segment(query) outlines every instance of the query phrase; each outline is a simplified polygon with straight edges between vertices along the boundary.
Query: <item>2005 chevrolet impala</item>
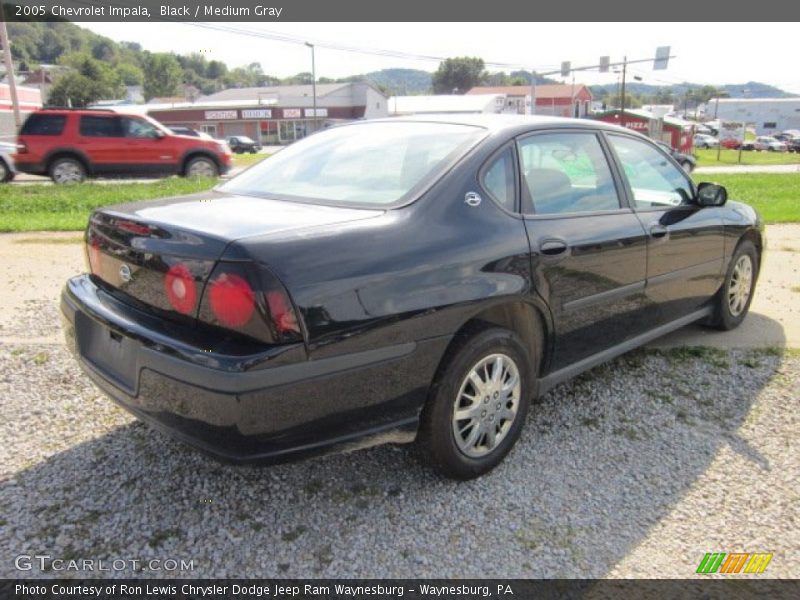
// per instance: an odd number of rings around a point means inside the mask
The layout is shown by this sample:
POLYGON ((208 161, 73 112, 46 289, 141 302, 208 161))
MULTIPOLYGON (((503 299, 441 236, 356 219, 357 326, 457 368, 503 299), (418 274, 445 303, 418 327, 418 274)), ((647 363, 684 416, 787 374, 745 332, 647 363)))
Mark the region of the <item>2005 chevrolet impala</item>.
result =
POLYGON ((660 147, 634 132, 595 122, 549 118, 477 116, 369 121, 328 129, 293 145, 210 192, 166 200, 119 205, 94 212, 86 233, 89 273, 69 280, 61 299, 67 335, 83 368, 101 389, 135 415, 219 457, 235 461, 271 461, 383 442, 416 441, 436 470, 466 480, 496 467, 520 436, 530 402, 557 383, 672 330, 699 320, 724 330, 738 326, 748 311, 764 245, 762 221, 752 208, 728 200, 724 187, 694 183, 660 147))

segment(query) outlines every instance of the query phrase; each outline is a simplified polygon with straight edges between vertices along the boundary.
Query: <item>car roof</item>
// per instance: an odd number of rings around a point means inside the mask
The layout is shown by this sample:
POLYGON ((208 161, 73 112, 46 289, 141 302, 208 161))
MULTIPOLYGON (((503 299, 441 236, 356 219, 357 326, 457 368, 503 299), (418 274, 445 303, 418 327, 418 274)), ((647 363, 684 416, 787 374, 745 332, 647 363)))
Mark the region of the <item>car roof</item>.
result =
POLYGON ((586 128, 631 133, 636 133, 629 129, 594 119, 579 119, 563 117, 538 115, 480 114, 457 114, 444 113, 438 114, 413 115, 370 120, 369 122, 417 122, 451 124, 482 127, 487 129, 494 133, 498 132, 531 129, 568 128, 586 128))

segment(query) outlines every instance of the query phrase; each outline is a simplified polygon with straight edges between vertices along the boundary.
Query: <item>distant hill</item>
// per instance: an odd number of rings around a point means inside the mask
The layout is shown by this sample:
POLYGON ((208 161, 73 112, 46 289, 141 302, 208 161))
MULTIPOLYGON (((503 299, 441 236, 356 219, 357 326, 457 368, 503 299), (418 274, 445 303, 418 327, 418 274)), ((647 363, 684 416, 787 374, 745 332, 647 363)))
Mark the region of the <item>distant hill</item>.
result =
MULTIPOLYGON (((715 87, 725 90, 731 98, 755 97, 762 98, 775 98, 790 97, 794 95, 768 84, 753 81, 740 84, 727 84, 715 87)), ((687 90, 697 90, 706 84, 684 83, 667 86, 658 86, 631 81, 627 81, 626 86, 627 93, 645 97, 653 96, 660 91, 669 91, 674 97, 679 98, 685 96, 687 90)), ((618 93, 618 82, 612 84, 590 86, 594 97, 601 97, 607 95, 614 95, 618 93)))
POLYGON ((414 69, 390 68, 368 73, 361 77, 387 90, 390 95, 413 95, 430 93, 432 88, 432 73, 425 71, 414 69))

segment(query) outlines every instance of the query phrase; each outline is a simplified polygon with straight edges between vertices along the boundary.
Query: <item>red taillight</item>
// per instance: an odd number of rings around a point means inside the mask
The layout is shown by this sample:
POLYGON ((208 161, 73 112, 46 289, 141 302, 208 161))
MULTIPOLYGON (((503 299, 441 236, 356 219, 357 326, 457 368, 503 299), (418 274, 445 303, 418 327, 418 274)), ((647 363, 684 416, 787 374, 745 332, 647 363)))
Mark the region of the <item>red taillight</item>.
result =
POLYGON ((223 273, 211 282, 209 294, 211 309, 218 320, 225 326, 237 328, 246 325, 252 317, 255 310, 255 296, 253 290, 246 280, 239 276, 231 273, 223 273))
POLYGON ((288 298, 285 293, 278 291, 271 291, 266 294, 267 301, 272 319, 275 325, 277 331, 280 335, 293 334, 299 334, 300 332, 298 321, 293 308, 288 298))
POLYGON ((188 268, 184 265, 179 263, 171 267, 167 273, 164 280, 164 286, 170 305, 178 312, 188 315, 194 311, 197 298, 197 290, 194 278, 188 268))
POLYGON ((100 249, 100 241, 96 238, 92 238, 88 246, 88 256, 90 272, 93 273, 99 273, 100 269, 101 252, 100 249))
POLYGON ((136 223, 132 221, 128 221, 118 220, 116 223, 116 227, 121 230, 140 235, 147 236, 151 235, 151 230, 149 226, 136 223))

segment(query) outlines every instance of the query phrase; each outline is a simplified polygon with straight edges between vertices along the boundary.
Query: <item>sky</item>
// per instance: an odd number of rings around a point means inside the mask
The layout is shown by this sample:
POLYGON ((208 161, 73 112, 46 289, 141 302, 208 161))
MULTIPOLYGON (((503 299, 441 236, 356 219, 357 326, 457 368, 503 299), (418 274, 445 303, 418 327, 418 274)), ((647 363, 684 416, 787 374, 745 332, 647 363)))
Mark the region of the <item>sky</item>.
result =
MULTIPOLYGON (((757 37, 752 24, 745 23, 276 23, 241 22, 209 24, 254 32, 266 32, 295 37, 318 44, 316 52, 316 76, 333 78, 390 68, 410 68, 435 71, 440 58, 458 56, 479 56, 487 62, 520 65, 540 71, 558 69, 562 61, 571 61, 573 66, 598 64, 600 55, 609 55, 612 60, 653 58, 657 46, 670 46, 673 57, 666 71, 654 71, 648 63, 629 67, 629 76, 641 76, 643 84, 666 85, 683 82, 722 84, 756 81, 770 84, 800 95, 800 73, 789 58, 797 55, 797 25, 792 23, 758 23, 758 31, 768 31, 768 43, 748 43, 757 37), (323 42, 432 57, 425 60, 348 52, 320 47, 323 42)), ((204 28, 201 24, 179 23, 130 23, 77 23, 82 26, 118 41, 135 41, 151 52, 171 51, 181 54, 201 52, 209 59, 223 60, 230 68, 260 62, 265 73, 281 77, 311 70, 310 49, 301 43, 290 43, 204 28)), ((575 82, 590 84, 616 83, 618 74, 575 73, 575 82)), ((514 69, 488 65, 489 71, 514 69)))

